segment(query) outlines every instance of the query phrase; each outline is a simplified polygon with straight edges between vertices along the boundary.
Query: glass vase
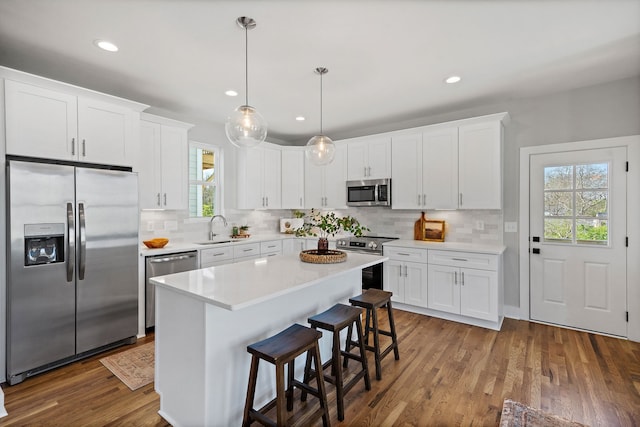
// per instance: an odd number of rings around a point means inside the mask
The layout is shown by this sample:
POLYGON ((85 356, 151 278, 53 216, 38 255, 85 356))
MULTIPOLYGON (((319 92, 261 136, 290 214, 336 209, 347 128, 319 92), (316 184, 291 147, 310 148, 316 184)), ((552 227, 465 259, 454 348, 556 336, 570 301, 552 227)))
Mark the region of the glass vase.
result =
POLYGON ((319 238, 318 240, 318 244, 317 248, 318 254, 327 254, 329 249, 329 243, 327 238, 319 238))

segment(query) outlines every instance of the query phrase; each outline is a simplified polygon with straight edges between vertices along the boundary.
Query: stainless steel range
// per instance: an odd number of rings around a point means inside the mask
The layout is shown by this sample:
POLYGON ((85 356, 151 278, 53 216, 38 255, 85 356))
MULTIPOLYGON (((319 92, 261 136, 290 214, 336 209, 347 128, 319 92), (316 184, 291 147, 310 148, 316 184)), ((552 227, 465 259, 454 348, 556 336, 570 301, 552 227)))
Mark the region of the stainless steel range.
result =
MULTIPOLYGON (((336 243, 337 249, 354 252, 365 253, 376 255, 383 255, 383 243, 397 239, 396 237, 367 236, 361 237, 354 237, 339 239, 336 243)), ((362 278, 362 285, 363 289, 375 288, 376 289, 383 289, 383 262, 379 264, 363 269, 362 278)))

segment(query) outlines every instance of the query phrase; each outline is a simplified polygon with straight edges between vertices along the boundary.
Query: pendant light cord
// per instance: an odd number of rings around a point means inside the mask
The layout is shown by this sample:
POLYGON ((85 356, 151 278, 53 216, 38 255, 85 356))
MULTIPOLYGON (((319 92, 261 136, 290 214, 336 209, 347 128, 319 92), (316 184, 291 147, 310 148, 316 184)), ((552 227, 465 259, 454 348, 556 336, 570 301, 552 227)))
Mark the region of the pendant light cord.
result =
POLYGON ((323 74, 321 71, 320 76, 320 133, 322 136, 323 132, 323 89, 322 80, 323 74))
POLYGON ((246 24, 244 28, 245 30, 245 105, 249 106, 248 99, 248 27, 246 24))

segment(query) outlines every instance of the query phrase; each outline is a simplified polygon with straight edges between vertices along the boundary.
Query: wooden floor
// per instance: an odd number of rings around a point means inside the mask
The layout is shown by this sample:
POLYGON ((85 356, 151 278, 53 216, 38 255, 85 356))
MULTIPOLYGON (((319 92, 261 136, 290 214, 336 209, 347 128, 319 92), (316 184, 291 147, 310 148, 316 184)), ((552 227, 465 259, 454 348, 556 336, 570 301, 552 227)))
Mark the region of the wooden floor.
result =
MULTIPOLYGON (((337 421, 332 385, 328 387, 333 425, 393 426, 494 426, 498 424, 503 400, 509 398, 560 416, 592 426, 640 426, 640 344, 623 340, 521 321, 506 319, 501 332, 497 332, 396 310, 396 320, 400 346, 400 361, 395 361, 391 353, 383 362, 383 376, 381 382, 372 377, 372 391, 366 392, 362 383, 355 386, 346 396, 345 422, 337 421)), ((164 426, 169 425, 158 415, 159 399, 151 384, 132 392, 98 361, 104 354, 29 379, 14 387, 3 385, 8 416, 0 420, 0 426, 31 425, 97 426, 117 425, 146 426, 164 426)), ((152 335, 138 341, 138 345, 153 340, 152 335)))

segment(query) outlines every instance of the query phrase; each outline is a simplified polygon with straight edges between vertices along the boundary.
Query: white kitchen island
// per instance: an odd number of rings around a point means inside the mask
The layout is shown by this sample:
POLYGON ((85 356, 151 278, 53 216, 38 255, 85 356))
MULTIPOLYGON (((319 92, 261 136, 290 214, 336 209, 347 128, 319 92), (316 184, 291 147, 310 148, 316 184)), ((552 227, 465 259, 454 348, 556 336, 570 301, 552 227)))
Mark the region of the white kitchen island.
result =
MULTIPOLYGON (((333 264, 313 264, 301 262, 298 255, 277 256, 157 277, 150 280, 156 285, 155 367, 155 389, 160 396, 160 415, 174 426, 241 426, 251 357, 245 349, 248 345, 277 333, 294 323, 307 325, 307 318, 323 311, 339 302, 348 303, 348 298, 361 293, 362 269, 385 261, 386 257, 349 252, 345 262, 333 264)), ((275 396, 275 370, 266 363, 261 363, 256 394, 256 407, 275 396)), ((321 352, 324 360, 331 356, 331 334, 324 334, 321 344, 321 352)), ((296 369, 300 374, 304 366, 304 355, 296 361, 296 369)))

